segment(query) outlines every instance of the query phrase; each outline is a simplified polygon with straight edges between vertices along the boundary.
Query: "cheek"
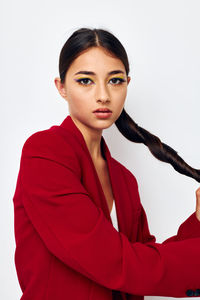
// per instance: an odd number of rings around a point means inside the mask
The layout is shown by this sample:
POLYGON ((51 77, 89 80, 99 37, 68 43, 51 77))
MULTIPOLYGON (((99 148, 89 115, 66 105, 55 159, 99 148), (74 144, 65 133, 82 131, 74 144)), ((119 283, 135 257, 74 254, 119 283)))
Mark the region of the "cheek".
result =
POLYGON ((123 89, 124 90, 117 91, 114 97, 118 103, 119 103, 123 104, 126 98, 127 92, 127 90, 123 89))
POLYGON ((83 111, 85 107, 86 109, 86 105, 88 101, 86 96, 81 92, 77 90, 74 92, 72 91, 69 93, 70 105, 74 110, 80 110, 82 109, 83 111))

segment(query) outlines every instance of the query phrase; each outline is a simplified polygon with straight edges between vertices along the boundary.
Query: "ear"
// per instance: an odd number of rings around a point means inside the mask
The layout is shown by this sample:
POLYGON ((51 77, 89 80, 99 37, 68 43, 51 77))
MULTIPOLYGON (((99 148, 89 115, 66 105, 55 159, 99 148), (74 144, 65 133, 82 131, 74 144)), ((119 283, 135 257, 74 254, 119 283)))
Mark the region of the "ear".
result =
POLYGON ((61 83, 61 79, 58 77, 57 76, 54 80, 54 82, 56 86, 56 87, 58 90, 61 96, 62 96, 65 100, 67 96, 66 94, 66 90, 63 83, 61 83))
POLYGON ((131 77, 129 75, 127 78, 127 83, 128 85, 131 79, 131 77))

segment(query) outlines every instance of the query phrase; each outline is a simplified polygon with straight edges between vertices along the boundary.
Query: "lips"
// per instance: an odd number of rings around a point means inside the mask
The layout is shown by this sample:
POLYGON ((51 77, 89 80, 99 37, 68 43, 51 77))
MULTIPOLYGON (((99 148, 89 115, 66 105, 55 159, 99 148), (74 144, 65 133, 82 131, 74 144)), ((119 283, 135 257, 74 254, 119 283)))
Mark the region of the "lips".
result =
POLYGON ((101 113, 108 112, 106 113, 111 112, 112 112, 110 109, 106 108, 100 108, 92 112, 103 112, 101 113))

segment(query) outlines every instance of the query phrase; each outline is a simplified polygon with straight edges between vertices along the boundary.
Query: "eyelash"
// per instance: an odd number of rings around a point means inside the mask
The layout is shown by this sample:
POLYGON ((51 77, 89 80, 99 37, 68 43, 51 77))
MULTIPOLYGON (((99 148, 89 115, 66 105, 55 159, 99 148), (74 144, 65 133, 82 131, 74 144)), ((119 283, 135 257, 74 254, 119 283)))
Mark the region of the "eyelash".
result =
MULTIPOLYGON (((83 78, 75 80, 81 85, 86 86, 90 85, 88 84, 86 84, 80 83, 84 80, 89 80, 93 81, 89 78, 83 78)), ((120 83, 116 84, 112 84, 114 85, 118 85, 123 84, 123 82, 127 81, 125 80, 124 79, 115 77, 116 78, 111 78, 110 80, 116 79, 120 81, 120 83)))

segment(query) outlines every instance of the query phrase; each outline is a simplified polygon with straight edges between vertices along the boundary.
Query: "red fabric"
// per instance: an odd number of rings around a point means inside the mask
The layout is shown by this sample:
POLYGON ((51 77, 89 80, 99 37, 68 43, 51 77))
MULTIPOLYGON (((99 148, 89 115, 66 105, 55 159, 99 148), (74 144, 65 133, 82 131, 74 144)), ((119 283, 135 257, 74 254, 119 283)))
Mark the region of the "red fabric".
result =
POLYGON ((46 130, 36 132, 27 139, 23 146, 18 177, 14 196, 15 236, 16 242, 15 261, 18 278, 23 294, 21 300, 62 300, 67 299, 80 300, 112 300, 112 290, 124 299, 140 300, 149 295, 176 297, 185 297, 188 289, 195 290, 200 288, 200 223, 196 217, 195 212, 180 226, 176 236, 170 238, 161 244, 157 243, 154 236, 150 234, 145 212, 140 200, 136 178, 128 169, 112 157, 102 135, 101 145, 107 161, 115 201, 119 227, 119 232, 113 227, 108 207, 95 167, 82 134, 68 115, 60 125, 53 126, 46 130))

